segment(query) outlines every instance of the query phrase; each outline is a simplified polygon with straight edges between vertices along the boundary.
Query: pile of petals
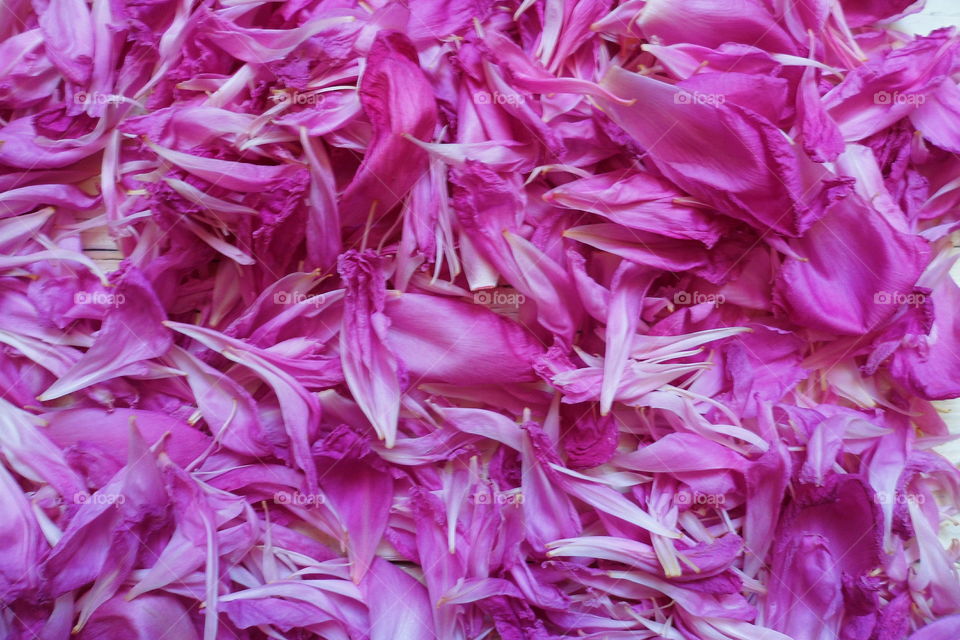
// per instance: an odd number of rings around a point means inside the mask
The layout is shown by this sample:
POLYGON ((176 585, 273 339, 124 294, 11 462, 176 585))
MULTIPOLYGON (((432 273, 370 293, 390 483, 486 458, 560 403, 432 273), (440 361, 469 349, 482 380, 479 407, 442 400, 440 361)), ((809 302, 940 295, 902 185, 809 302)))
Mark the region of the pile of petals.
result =
POLYGON ((13 640, 238 640, 322 638, 332 640, 955 640, 960 637, 960 543, 949 534, 960 504, 960 471, 936 450, 952 439, 937 401, 960 397, 960 289, 951 278, 960 221, 960 37, 950 28, 913 36, 895 27, 911 0, 286 0, 9 0, 0 12, 0 637, 13 640), (90 247, 93 237, 109 237, 123 260, 108 266, 90 247))

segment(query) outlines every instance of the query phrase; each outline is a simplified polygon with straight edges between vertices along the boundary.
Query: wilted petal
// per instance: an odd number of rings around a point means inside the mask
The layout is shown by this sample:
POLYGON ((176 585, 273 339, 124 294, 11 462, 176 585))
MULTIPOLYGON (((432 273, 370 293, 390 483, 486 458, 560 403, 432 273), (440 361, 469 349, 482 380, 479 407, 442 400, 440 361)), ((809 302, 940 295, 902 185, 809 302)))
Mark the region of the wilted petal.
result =
POLYGON ((113 294, 116 305, 106 316, 96 340, 87 352, 62 376, 39 397, 40 401, 52 400, 105 380, 120 376, 148 374, 151 370, 149 360, 165 354, 172 344, 171 335, 160 325, 166 314, 151 286, 137 269, 130 267, 121 272, 113 294))
POLYGON ((152 640, 166 635, 184 640, 199 640, 201 636, 196 629, 186 608, 180 600, 171 595, 145 595, 129 601, 120 596, 116 596, 99 607, 76 638, 80 640, 108 640, 121 637, 133 640, 152 640))
POLYGON ((403 34, 395 32, 380 32, 372 45, 360 89, 361 103, 373 127, 373 139, 356 176, 341 196, 340 209, 345 222, 359 225, 369 215, 382 216, 395 206, 400 199, 428 168, 427 155, 402 135, 407 134, 422 140, 432 141, 437 117, 432 89, 419 66, 416 50, 403 34))
POLYGON ((430 640, 436 637, 433 625, 433 618, 426 588, 398 567, 378 557, 371 565, 361 586, 365 593, 370 612, 370 640, 389 640, 400 637, 412 640, 430 640))
POLYGON ((841 572, 820 535, 803 535, 780 549, 776 555, 767 596, 765 621, 770 627, 787 635, 795 640, 826 640, 838 637, 843 609, 841 572))
POLYGON ((787 257, 777 278, 777 302, 795 322, 822 331, 853 335, 859 335, 876 329, 897 310, 895 301, 906 296, 916 283, 927 256, 926 242, 918 236, 898 231, 882 218, 876 215, 856 196, 851 196, 832 207, 826 217, 813 226, 804 237, 792 242, 792 247, 802 259, 787 257), (835 283, 844 283, 838 289, 835 283))
POLYGON ((387 333, 389 344, 402 362, 412 382, 443 382, 460 385, 525 382, 534 380, 533 362, 543 351, 542 345, 519 325, 479 305, 419 294, 407 293, 397 296, 388 296, 384 310, 390 322, 387 333))
POLYGON ((607 101, 604 106, 613 119, 649 151, 653 160, 665 176, 700 200, 761 230, 768 228, 786 235, 798 236, 823 215, 822 205, 817 202, 828 185, 809 170, 810 160, 800 154, 773 124, 752 112, 730 105, 711 103, 670 84, 613 67, 603 82, 603 86, 621 97, 635 98, 640 102, 630 107, 607 101), (724 149, 722 156, 713 153, 712 148, 724 149))
POLYGON ((341 256, 338 269, 346 285, 343 320, 340 338, 341 359, 345 378, 359 405, 389 449, 395 443, 401 393, 397 360, 387 341, 390 319, 384 312, 386 298, 385 283, 380 259, 373 252, 359 253, 354 251, 341 256))

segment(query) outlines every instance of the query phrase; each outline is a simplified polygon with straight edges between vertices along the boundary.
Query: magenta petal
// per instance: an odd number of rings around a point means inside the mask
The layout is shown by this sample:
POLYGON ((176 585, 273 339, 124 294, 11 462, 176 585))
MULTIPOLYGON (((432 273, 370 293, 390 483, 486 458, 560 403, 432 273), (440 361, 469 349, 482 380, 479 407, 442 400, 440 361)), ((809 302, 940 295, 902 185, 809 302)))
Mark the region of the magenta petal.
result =
POLYGON ((960 634, 960 615, 954 615, 933 622, 929 625, 925 626, 909 636, 909 640, 951 640, 960 634))
POLYGON ((927 255, 927 243, 917 236, 897 230, 879 216, 870 215, 870 209, 854 195, 832 206, 827 216, 818 223, 801 239, 794 241, 793 247, 802 259, 786 258, 777 280, 777 299, 784 310, 797 322, 818 330, 855 335, 874 330, 896 310, 896 304, 891 302, 907 295, 915 284, 927 255), (843 286, 833 295, 826 296, 822 293, 840 281, 843 286))
POLYGON ((372 45, 360 89, 361 103, 373 127, 373 139, 357 175, 341 196, 340 208, 345 221, 358 224, 371 215, 383 217, 427 170, 427 154, 404 137, 408 135, 418 139, 432 141, 437 115, 432 91, 419 65, 416 51, 405 35, 395 32, 380 32, 372 45))
MULTIPOLYGON (((310 437, 316 430, 321 411, 317 398, 306 390, 301 383, 286 370, 284 358, 268 351, 258 349, 242 341, 229 338, 218 332, 209 329, 178 323, 166 322, 165 326, 190 337, 210 348, 217 350, 228 359, 249 368, 270 387, 278 399, 283 427, 288 439, 290 456, 300 469, 306 474, 308 491, 316 494, 316 466, 310 457, 309 446, 310 437)), ((272 433, 268 437, 272 440, 277 434, 272 433)))
POLYGON ((619 464, 627 468, 647 472, 673 472, 700 471, 710 469, 732 469, 743 471, 747 470, 747 461, 738 453, 695 434, 687 433, 671 433, 657 441, 634 452, 618 456, 617 460, 619 464), (696 458, 688 457, 683 453, 694 449, 698 451, 696 458))
POLYGON ((784 496, 789 476, 789 461, 781 448, 771 448, 749 467, 746 477, 748 506, 743 536, 747 553, 745 564, 745 569, 748 574, 754 574, 765 561, 767 554, 773 545, 773 535, 780 512, 780 506, 784 496))
POLYGON ((536 429, 526 428, 523 437, 523 482, 521 487, 524 497, 522 506, 526 522, 527 540, 536 547, 542 549, 546 543, 557 539, 573 537, 579 534, 581 526, 572 502, 565 492, 554 491, 552 487, 557 480, 555 471, 550 468, 551 454, 546 449, 548 445, 544 434, 536 429))
POLYGON ((68 79, 81 86, 87 83, 92 73, 93 39, 93 31, 90 12, 85 2, 81 0, 52 0, 40 18, 40 25, 45 37, 45 47, 47 54, 68 79))
POLYGON ((131 420, 135 422, 139 431, 149 445, 155 444, 168 434, 165 451, 175 463, 185 467, 198 458, 209 446, 210 438, 201 432, 170 416, 162 413, 142 410, 116 409, 111 412, 92 408, 88 409, 72 409, 46 414, 47 428, 43 432, 53 443, 67 451, 74 465, 91 465, 97 472, 111 475, 124 466, 124 455, 129 445, 131 420))
POLYGON ((943 82, 939 88, 927 96, 923 103, 910 115, 911 121, 924 136, 936 145, 951 152, 956 153, 960 152, 960 134, 951 125, 960 115, 960 88, 955 82, 948 80, 943 82))
POLYGON ((394 481, 388 471, 378 467, 376 458, 364 456, 356 450, 363 448, 356 443, 357 437, 342 430, 333 432, 319 447, 321 485, 333 508, 338 514, 346 530, 347 550, 351 563, 350 578, 357 584, 363 579, 375 557, 378 544, 386 528, 393 500, 394 481), (359 501, 365 505, 363 510, 354 508, 359 501))
POLYGON ((604 105, 613 119, 650 152, 652 158, 664 175, 696 197, 729 215, 745 221, 761 229, 768 228, 787 235, 798 235, 824 214, 815 200, 826 185, 813 182, 808 174, 809 159, 800 156, 773 124, 752 112, 730 105, 711 103, 686 93, 678 87, 614 67, 601 84, 620 97, 637 99, 640 104, 629 106, 609 102, 604 105), (715 155, 703 143, 704 139, 725 150, 723 157, 715 155))
POLYGON ((400 388, 397 359, 386 341, 390 320, 384 312, 386 294, 381 261, 373 252, 362 253, 349 252, 341 257, 338 268, 346 284, 343 321, 340 337, 341 360, 346 381, 362 410, 388 448, 395 443, 400 401, 400 388))
POLYGON ((835 560, 819 535, 806 535, 798 538, 776 554, 767 599, 767 623, 770 627, 783 633, 796 640, 825 640, 838 637, 843 608, 841 575, 835 560))
POLYGON ((626 171, 617 171, 571 181, 544 194, 544 199, 552 203, 573 209, 595 213, 626 227, 677 238, 699 240, 710 247, 719 239, 721 229, 719 224, 701 209, 684 204, 679 200, 684 196, 681 192, 673 188, 665 181, 648 174, 626 171))
POLYGON ((41 399, 51 400, 117 376, 149 373, 150 369, 149 360, 165 354, 172 342, 168 332, 160 326, 165 314, 152 288, 139 271, 131 267, 122 273, 113 295, 116 302, 115 308, 109 312, 104 320, 97 339, 87 352, 54 384, 42 394, 41 399))
POLYGON ((412 381, 416 383, 434 381, 462 385, 522 382, 534 380, 533 361, 544 349, 537 340, 520 326, 488 310, 483 306, 417 294, 403 294, 386 300, 385 312, 390 321, 387 335, 391 346, 401 360, 412 381), (424 327, 424 323, 432 317, 444 317, 447 321, 424 327))
POLYGON ((675 42, 688 42, 713 48, 726 42, 738 42, 780 53, 794 53, 795 45, 777 23, 765 4, 757 0, 738 2, 731 0, 721 0, 715 3, 708 0, 694 0, 679 5, 668 0, 653 0, 647 4, 641 15, 638 26, 648 38, 655 37, 669 45, 675 42), (718 24, 723 24, 723 29, 716 29, 718 24))
POLYGON ((367 573, 362 585, 370 611, 370 640, 389 640, 399 637, 415 640, 430 640, 436 637, 430 605, 426 590, 423 586, 397 566, 378 558, 374 562, 367 573))
POLYGON ((860 140, 879 131, 916 111, 929 94, 936 91, 953 66, 959 44, 947 29, 940 29, 927 36, 914 39, 903 47, 887 51, 854 70, 825 97, 825 103, 847 140, 860 140))
POLYGON ((804 70, 797 93, 796 108, 801 117, 800 128, 804 150, 815 160, 819 162, 834 161, 844 149, 844 141, 839 127, 826 110, 816 82, 817 70, 811 65, 804 70))
POLYGON ((41 532, 27 500, 20 490, 14 478, 0 466, 0 502, 3 506, 6 516, 0 528, 0 538, 2 549, 0 564, 0 602, 6 603, 14 601, 21 593, 35 589, 39 584, 41 575, 38 570, 38 563, 45 546, 41 536, 41 532))
POLYGON ((200 636, 192 623, 187 609, 179 599, 168 595, 145 595, 128 602, 119 595, 99 607, 78 636, 78 640, 107 640, 120 637, 129 638, 133 640, 149 640, 166 634, 187 640, 199 640, 200 636))

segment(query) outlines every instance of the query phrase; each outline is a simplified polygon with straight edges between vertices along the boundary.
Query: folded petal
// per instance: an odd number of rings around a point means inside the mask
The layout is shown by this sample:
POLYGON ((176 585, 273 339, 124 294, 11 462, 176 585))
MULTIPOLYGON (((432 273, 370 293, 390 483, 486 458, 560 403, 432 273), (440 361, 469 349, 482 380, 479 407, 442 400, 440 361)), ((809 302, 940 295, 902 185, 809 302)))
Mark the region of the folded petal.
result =
POLYGON ((338 270, 345 283, 344 310, 340 339, 341 360, 346 381, 358 404, 388 448, 395 443, 400 401, 400 388, 397 359, 386 341, 390 320, 384 312, 386 297, 385 282, 380 259, 371 251, 360 253, 352 251, 340 256, 338 270))
POLYGON ((960 634, 960 615, 953 615, 934 621, 918 630, 909 636, 909 640, 951 640, 960 634))
POLYGON ((700 207, 684 204, 683 193, 675 189, 666 181, 649 174, 626 170, 621 170, 608 173, 577 179, 557 187, 544 194, 543 198, 550 203, 573 209, 595 213, 625 227, 676 238, 698 240, 710 247, 719 239, 722 228, 715 219, 700 207))
POLYGON ((535 380, 533 362, 544 350, 538 340, 519 325, 477 304, 469 304, 449 299, 412 293, 405 293, 398 296, 389 296, 384 310, 390 321, 387 336, 392 349, 402 361, 412 383, 441 382, 460 385, 511 383, 535 380), (430 318, 445 317, 445 322, 431 322, 430 318))
POLYGON ((408 38, 401 33, 383 31, 378 34, 371 48, 359 91, 362 106, 373 127, 373 136, 363 161, 355 176, 341 196, 340 209, 345 223, 360 224, 370 215, 382 216, 395 206, 411 187, 428 169, 427 154, 405 138, 404 133, 422 140, 432 141, 437 119, 433 90, 420 67, 416 51, 408 38))
POLYGON ((39 23, 45 38, 45 51, 54 63, 71 82, 82 85, 88 82, 92 73, 92 62, 94 40, 91 16, 86 3, 81 0, 51 0, 46 9, 40 16, 39 23))
POLYGON ((849 335, 859 335, 876 329, 897 310, 897 300, 906 299, 916 283, 928 256, 926 241, 915 235, 899 231, 855 196, 851 196, 832 206, 827 216, 820 221, 801 239, 792 241, 791 246, 801 258, 787 257, 777 278, 775 300, 794 322, 817 330, 849 335))
POLYGON ((857 141, 876 133, 916 111, 926 100, 928 95, 938 89, 953 69, 960 41, 949 29, 940 29, 927 36, 918 37, 899 48, 889 50, 849 72, 842 82, 825 96, 824 101, 830 115, 838 124, 846 140, 857 141))
POLYGON ((129 267, 118 273, 114 299, 116 304, 105 317, 95 342, 75 364, 40 396, 41 401, 51 400, 118 376, 148 374, 151 370, 150 360, 166 353, 172 344, 170 334, 161 324, 167 315, 151 286, 137 268, 129 267))
POLYGON ((619 96, 638 100, 632 107, 600 99, 606 113, 650 153, 652 160, 666 177, 698 199, 761 230, 769 228, 785 235, 798 236, 823 214, 819 199, 828 185, 822 179, 824 174, 810 170, 810 160, 800 153, 772 123, 753 112, 688 93, 668 83, 613 67, 600 84, 619 96), (722 157, 711 151, 715 148, 725 149, 722 157))
POLYGON ((120 596, 116 596, 99 607, 78 635, 76 640, 107 640, 120 637, 136 640, 150 640, 168 635, 186 640, 199 640, 201 637, 192 621, 187 609, 179 599, 172 595, 143 595, 131 601, 120 596))
POLYGON ((776 554, 766 597, 766 625, 789 636, 795 640, 826 640, 839 637, 840 626, 843 613, 842 581, 839 568, 821 536, 811 535, 801 536, 783 548, 776 554))
POLYGON ((764 4, 758 0, 694 0, 680 4, 664 0, 652 0, 641 10, 638 25, 647 39, 655 39, 671 44, 678 42, 696 44, 708 47, 716 47, 727 42, 737 42, 755 46, 777 53, 794 53, 795 45, 764 4))
POLYGON ((371 565, 361 586, 365 593, 370 613, 370 640, 391 640, 398 637, 413 640, 431 640, 436 637, 430 604, 425 587, 400 568, 378 557, 371 565))

